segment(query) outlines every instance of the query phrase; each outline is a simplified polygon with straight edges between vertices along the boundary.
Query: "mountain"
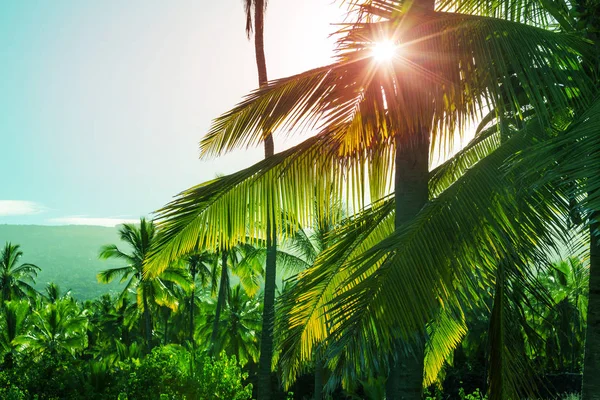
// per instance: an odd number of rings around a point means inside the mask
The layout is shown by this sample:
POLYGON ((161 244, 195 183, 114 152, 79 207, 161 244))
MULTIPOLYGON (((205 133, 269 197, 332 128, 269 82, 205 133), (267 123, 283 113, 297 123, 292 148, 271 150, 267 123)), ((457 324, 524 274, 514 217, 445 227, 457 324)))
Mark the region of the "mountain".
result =
POLYGON ((42 269, 36 280, 36 290, 42 290, 50 281, 58 284, 62 291, 70 290, 74 297, 81 300, 93 299, 107 292, 116 292, 124 285, 117 283, 106 285, 97 282, 96 275, 99 271, 124 265, 123 260, 99 260, 98 256, 100 247, 107 244, 116 244, 121 246, 117 227, 110 228, 95 226, 74 226, 0 225, 0 244, 3 248, 5 241, 20 245, 23 253, 20 263, 33 263, 42 269))

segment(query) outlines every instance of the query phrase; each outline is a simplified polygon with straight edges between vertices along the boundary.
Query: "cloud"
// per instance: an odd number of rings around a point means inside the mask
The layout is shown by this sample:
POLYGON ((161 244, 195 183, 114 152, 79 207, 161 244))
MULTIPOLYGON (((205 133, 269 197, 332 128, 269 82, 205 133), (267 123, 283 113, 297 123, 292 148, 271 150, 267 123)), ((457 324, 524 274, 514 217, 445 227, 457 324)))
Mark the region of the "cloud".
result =
POLYGON ((40 213, 46 210, 46 208, 40 204, 32 201, 18 200, 0 200, 0 217, 9 216, 31 215, 40 213))
POLYGON ((114 217, 99 217, 77 216, 69 216, 63 217, 49 219, 48 222, 52 224, 67 225, 89 225, 96 226, 113 227, 125 223, 139 223, 139 219, 120 218, 114 217))

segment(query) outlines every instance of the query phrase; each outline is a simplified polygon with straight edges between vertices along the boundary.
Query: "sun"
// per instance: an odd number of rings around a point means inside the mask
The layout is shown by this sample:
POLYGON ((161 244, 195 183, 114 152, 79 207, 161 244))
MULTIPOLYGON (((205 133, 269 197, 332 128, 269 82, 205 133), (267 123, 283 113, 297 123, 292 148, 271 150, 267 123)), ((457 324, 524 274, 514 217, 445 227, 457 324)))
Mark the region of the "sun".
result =
POLYGON ((375 60, 379 62, 391 61, 397 51, 398 46, 394 42, 390 40, 384 40, 386 41, 376 42, 374 45, 372 51, 372 55, 375 60))

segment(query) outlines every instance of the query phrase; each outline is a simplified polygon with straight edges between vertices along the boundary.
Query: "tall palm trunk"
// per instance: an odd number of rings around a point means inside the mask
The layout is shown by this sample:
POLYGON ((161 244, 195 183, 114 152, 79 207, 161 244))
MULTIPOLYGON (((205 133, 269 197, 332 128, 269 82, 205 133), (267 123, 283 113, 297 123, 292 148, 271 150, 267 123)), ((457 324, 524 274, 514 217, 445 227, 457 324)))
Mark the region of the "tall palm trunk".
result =
POLYGON ((146 288, 143 288, 143 297, 144 313, 145 330, 146 346, 148 353, 152 348, 152 327, 150 311, 147 296, 147 292, 146 288))
MULTIPOLYGON (((396 230, 413 219, 428 201, 429 197, 428 183, 429 179, 429 157, 430 129, 425 124, 404 138, 397 134, 395 141, 396 148, 395 159, 395 226, 396 230)), ((386 400, 421 400, 422 396, 423 375, 425 352, 425 337, 421 332, 416 332, 411 340, 396 347, 395 357, 390 357, 390 368, 386 388, 386 400)), ((415 12, 432 12, 435 8, 435 0, 415 0, 412 7, 415 12)), ((416 99, 429 97, 427 93, 422 96, 415 92, 416 99)), ((424 122, 429 123, 426 118, 421 117, 424 122)), ((409 38, 415 40, 419 38, 409 38)))
POLYGON ((215 318, 213 324, 213 329, 211 337, 210 351, 210 355, 214 356, 219 328, 221 311, 223 309, 229 284, 227 264, 227 253, 224 249, 222 252, 222 260, 221 275, 215 313, 215 318))
MULTIPOLYGON (((600 241, 597 235, 600 228, 600 223, 596 223, 591 224, 590 231, 590 259, 589 292, 587 322, 583 376, 582 393, 582 400, 600 400, 600 379, 598 379, 600 372, 600 246, 600 241)), ((600 213, 596 212, 592 214, 592 218, 596 218, 600 217, 600 213)))
MULTIPOLYGON (((395 229, 399 229, 403 225, 415 217, 428 200, 429 132, 424 129, 408 141, 396 137, 395 170, 395 229)), ((394 357, 390 357, 390 369, 386 386, 386 400, 420 400, 422 391, 425 344, 425 338, 415 334, 415 340, 398 347, 406 350, 397 349, 394 357)))
MULTIPOLYGON (((273 340, 276 275, 276 227, 272 218, 271 208, 276 205, 267 202, 266 240, 267 254, 265 270, 265 281, 263 307, 263 317, 260 346, 260 353, 258 373, 258 400, 271 400, 271 366, 273 354, 273 340)), ((254 0, 254 33, 255 53, 259 84, 262 87, 268 83, 264 46, 264 16, 265 4, 264 0, 254 0)), ((274 153, 274 142, 271 132, 264 132, 264 142, 265 158, 271 157, 274 153)))

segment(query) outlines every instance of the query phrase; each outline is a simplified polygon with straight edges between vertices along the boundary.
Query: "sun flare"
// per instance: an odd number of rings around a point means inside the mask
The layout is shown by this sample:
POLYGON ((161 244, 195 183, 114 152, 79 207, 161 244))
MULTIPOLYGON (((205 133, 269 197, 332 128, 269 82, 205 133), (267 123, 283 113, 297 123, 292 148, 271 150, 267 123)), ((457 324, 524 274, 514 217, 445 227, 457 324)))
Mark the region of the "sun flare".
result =
POLYGON ((393 58, 397 51, 398 46, 394 42, 390 40, 378 42, 373 46, 372 55, 376 61, 381 62, 389 61, 393 58))

